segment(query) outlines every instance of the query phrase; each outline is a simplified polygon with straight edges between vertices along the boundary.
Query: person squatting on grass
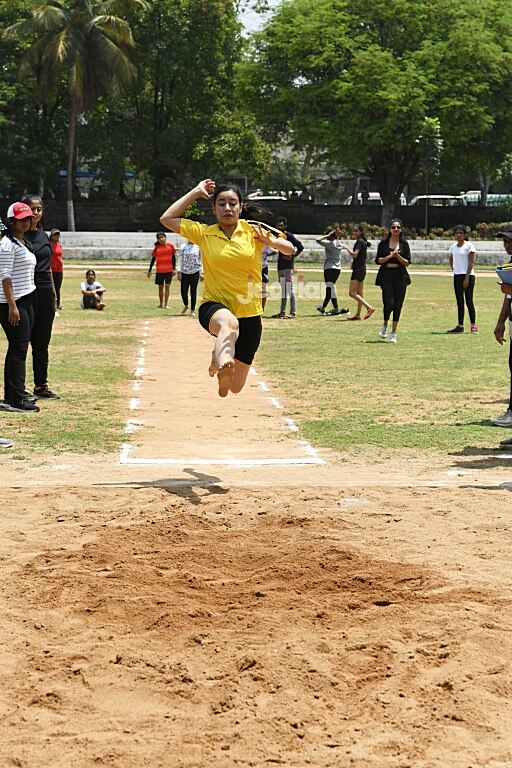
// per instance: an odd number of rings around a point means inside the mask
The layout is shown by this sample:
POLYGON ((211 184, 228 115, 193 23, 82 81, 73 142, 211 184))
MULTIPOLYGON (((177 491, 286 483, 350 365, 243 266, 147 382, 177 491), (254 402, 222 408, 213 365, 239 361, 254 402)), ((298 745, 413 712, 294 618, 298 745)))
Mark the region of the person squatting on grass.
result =
MULTIPOLYGON (((494 335, 499 344, 503 346, 505 339, 505 324, 508 319, 509 325, 510 348, 509 353, 510 389, 510 396, 508 408, 502 415, 495 419, 492 423, 497 426, 508 427, 512 427, 512 285, 508 284, 501 284, 501 290, 504 296, 502 305, 494 331, 494 335)), ((496 236, 503 238, 503 244, 510 261, 512 261, 512 225, 505 228, 496 236)), ((512 445, 512 437, 501 441, 501 445, 512 445)))
POLYGON ((475 284, 475 276, 473 267, 475 258, 475 250, 472 242, 467 240, 466 229, 464 225, 458 225, 453 229, 456 240, 449 248, 449 261, 453 276, 454 290, 457 304, 458 320, 457 325, 446 333, 455 334, 464 333, 465 302, 467 306, 471 327, 471 333, 478 333, 476 322, 476 313, 473 301, 473 296, 475 284))
POLYGON ((159 297, 159 308, 163 309, 167 309, 173 274, 176 268, 176 249, 172 243, 167 243, 166 233, 160 232, 156 233, 156 240, 152 252, 150 265, 146 276, 150 279, 152 268, 156 260, 156 270, 155 283, 158 287, 159 297))
POLYGON ((183 306, 181 314, 185 314, 188 309, 190 293, 190 315, 195 318, 195 312, 197 300, 197 292, 199 281, 204 279, 201 250, 198 246, 186 239, 178 250, 177 257, 177 277, 180 282, 180 289, 183 306))
POLYGON ((50 241, 42 226, 42 220, 44 208, 41 196, 34 194, 29 194, 22 197, 22 202, 28 205, 32 212, 31 224, 26 236, 36 257, 35 278, 36 290, 33 303, 34 315, 30 342, 32 351, 32 361, 34 384, 33 392, 37 398, 54 399, 59 399, 58 395, 50 389, 48 382, 49 354, 49 348, 57 305, 57 298, 51 268, 51 261, 52 251, 50 241))
POLYGON ((336 283, 339 278, 341 271, 341 252, 343 245, 339 239, 339 227, 336 226, 332 228, 328 228, 325 235, 315 241, 324 248, 325 254, 324 267, 325 297, 322 304, 316 308, 321 315, 325 314, 335 316, 348 311, 344 309, 340 311, 336 291, 336 283), (333 309, 326 313, 325 311, 330 301, 333 309))
POLYGON ((395 344, 397 340, 396 333, 406 293, 407 287, 411 282, 407 267, 410 263, 411 257, 409 244, 402 235, 402 223, 400 219, 392 219, 388 235, 379 243, 375 262, 380 265, 377 275, 375 284, 381 287, 383 302, 383 324, 379 333, 380 337, 384 339, 387 335, 388 322, 392 313, 392 331, 388 340, 395 344))
POLYGON ((240 188, 233 184, 216 185, 212 179, 204 179, 191 190, 169 206, 160 219, 162 225, 197 244, 202 252, 205 282, 203 300, 199 310, 199 321, 203 328, 216 338, 209 370, 210 377, 217 375, 219 396, 224 397, 230 392, 239 393, 245 385, 250 367, 260 343, 262 330, 261 279, 262 249, 267 245, 291 257, 296 249, 288 240, 270 235, 264 224, 252 224, 244 220, 247 216, 261 215, 262 209, 253 203, 243 203, 240 188), (207 225, 181 217, 186 209, 198 199, 208 199, 213 195, 213 210, 218 223, 207 225))
POLYGON ((31 336, 34 313, 33 303, 36 289, 34 277, 36 262, 36 258, 25 238, 32 219, 32 212, 30 206, 21 202, 16 202, 10 206, 7 212, 7 228, 0 241, 0 323, 5 333, 8 343, 4 366, 4 397, 3 410, 25 412, 38 412, 39 408, 34 403, 35 398, 30 397, 25 389, 26 369, 26 359, 31 336))
POLYGON ((81 307, 84 309, 94 309, 102 311, 105 307, 105 303, 103 301, 103 295, 106 289, 96 279, 96 274, 94 270, 90 269, 86 271, 86 280, 81 283, 82 298, 81 303, 81 307))

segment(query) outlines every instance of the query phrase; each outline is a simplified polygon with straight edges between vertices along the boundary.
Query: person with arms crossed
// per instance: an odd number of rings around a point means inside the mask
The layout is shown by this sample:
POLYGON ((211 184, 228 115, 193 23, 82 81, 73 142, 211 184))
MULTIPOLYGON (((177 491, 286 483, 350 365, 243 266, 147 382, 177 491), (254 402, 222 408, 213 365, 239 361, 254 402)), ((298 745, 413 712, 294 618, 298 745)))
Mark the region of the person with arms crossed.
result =
POLYGON ((7 212, 7 229, 0 241, 0 323, 5 333, 8 344, 4 366, 4 401, 1 407, 5 411, 24 412, 38 412, 39 408, 35 403, 36 398, 28 394, 25 389, 26 369, 26 359, 34 321, 35 276, 36 258, 25 238, 32 221, 32 210, 28 204, 17 202, 10 206, 7 212))
POLYGON ((216 338, 209 370, 210 377, 217 376, 219 396, 224 397, 230 392, 239 394, 245 385, 250 367, 260 343, 262 327, 261 282, 262 249, 266 245, 291 256, 295 249, 288 240, 270 235, 264 224, 251 224, 244 219, 262 210, 253 203, 243 204, 241 191, 237 185, 229 183, 217 186, 213 179, 204 179, 191 190, 169 206, 160 219, 163 225, 199 246, 202 252, 205 283, 202 303, 199 309, 199 322, 204 329, 216 338), (182 218, 186 209, 198 199, 209 199, 211 195, 217 224, 209 225, 182 218))

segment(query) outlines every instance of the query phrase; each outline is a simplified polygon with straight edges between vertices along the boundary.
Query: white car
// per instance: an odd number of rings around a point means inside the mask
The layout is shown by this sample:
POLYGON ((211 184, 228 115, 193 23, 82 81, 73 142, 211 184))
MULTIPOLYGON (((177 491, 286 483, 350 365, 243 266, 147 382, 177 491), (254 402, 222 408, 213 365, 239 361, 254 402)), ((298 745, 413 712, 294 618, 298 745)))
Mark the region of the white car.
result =
MULTIPOLYGON (((367 205, 376 206, 382 206, 383 204, 381 196, 379 192, 369 192, 368 195, 369 195, 367 205)), ((343 205, 362 205, 362 194, 358 192, 357 197, 357 202, 353 203, 353 196, 351 195, 346 198, 343 202, 343 205)), ((400 205, 407 205, 406 197, 403 193, 400 197, 400 205)))
POLYGON ((438 194, 436 195, 422 195, 414 197, 409 204, 411 206, 425 206, 425 204, 434 207, 447 207, 464 206, 467 204, 464 195, 454 195, 438 194))

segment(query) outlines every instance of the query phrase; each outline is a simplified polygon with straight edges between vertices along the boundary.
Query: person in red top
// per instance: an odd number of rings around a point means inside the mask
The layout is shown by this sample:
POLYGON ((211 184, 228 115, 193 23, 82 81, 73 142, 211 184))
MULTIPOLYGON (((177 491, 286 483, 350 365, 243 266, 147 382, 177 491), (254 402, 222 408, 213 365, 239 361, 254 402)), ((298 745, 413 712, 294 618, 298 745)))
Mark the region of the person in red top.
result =
POLYGON ((51 230, 49 239, 52 251, 51 256, 51 269, 56 295, 56 300, 57 310, 62 310, 61 301, 61 289, 63 278, 63 261, 62 254, 63 250, 60 241, 60 230, 56 228, 51 230))
POLYGON ((153 248, 151 261, 147 276, 150 277, 152 268, 156 261, 156 267, 155 284, 158 285, 159 293, 159 308, 167 309, 172 278, 174 272, 176 267, 176 249, 171 243, 167 243, 166 234, 159 231, 156 235, 157 239, 153 248))

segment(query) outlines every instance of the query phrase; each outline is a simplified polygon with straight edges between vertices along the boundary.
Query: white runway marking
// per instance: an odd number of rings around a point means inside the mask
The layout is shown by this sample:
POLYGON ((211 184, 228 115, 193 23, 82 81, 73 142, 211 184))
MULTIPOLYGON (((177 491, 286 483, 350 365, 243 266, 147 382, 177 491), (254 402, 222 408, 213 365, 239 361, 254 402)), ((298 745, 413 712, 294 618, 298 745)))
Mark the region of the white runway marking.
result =
POLYGON ((130 458, 129 454, 131 450, 131 446, 127 445, 123 445, 121 452, 119 463, 124 465, 128 464, 137 465, 160 465, 185 467, 194 466, 225 466, 234 467, 280 466, 301 465, 318 465, 326 463, 321 458, 307 457, 300 458, 262 459, 205 459, 193 458, 175 459, 153 458, 130 458))
POLYGON ((124 430, 125 434, 132 434, 136 432, 139 426, 143 424, 143 422, 139 420, 135 419, 128 419, 124 430))
MULTIPOLYGON (((318 456, 318 452, 306 441, 297 441, 306 455, 301 457, 275 458, 193 458, 166 458, 162 457, 146 458, 137 458, 132 456, 134 447, 127 443, 123 444, 121 449, 119 463, 124 465, 128 464, 137 465, 159 465, 183 467, 194 466, 225 466, 236 468, 265 466, 322 465, 326 462, 318 456)), ((142 390, 144 375, 147 369, 143 367, 145 362, 146 352, 144 346, 148 341, 142 340, 142 346, 139 351, 132 382, 132 390, 136 392, 142 390)), ((127 418, 124 431, 127 435, 135 434, 144 423, 141 419, 127 418)), ((293 432, 298 432, 299 428, 293 419, 283 416, 283 420, 287 429, 293 432)), ((138 397, 131 397, 129 403, 129 411, 140 410, 142 400, 138 397)), ((283 404, 275 397, 267 397, 266 399, 275 409, 284 410, 283 404)), ((256 383, 263 392, 270 392, 270 388, 265 381, 261 380, 256 383)), ((149 320, 144 323, 143 337, 149 337, 149 320)), ((250 375, 259 376, 256 370, 251 366, 250 375)))

